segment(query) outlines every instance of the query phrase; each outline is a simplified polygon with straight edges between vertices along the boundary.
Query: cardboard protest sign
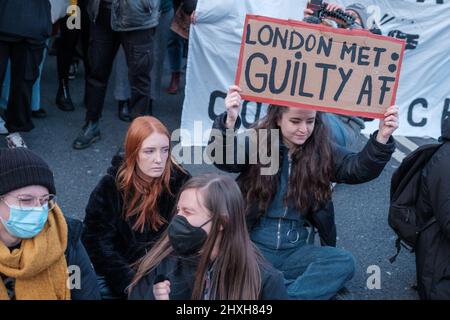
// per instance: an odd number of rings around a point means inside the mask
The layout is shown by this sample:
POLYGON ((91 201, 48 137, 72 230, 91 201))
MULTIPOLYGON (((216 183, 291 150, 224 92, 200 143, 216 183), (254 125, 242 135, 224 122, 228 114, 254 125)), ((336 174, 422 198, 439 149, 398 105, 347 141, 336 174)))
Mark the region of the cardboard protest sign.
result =
POLYGON ((373 34, 365 30, 352 30, 338 29, 291 20, 284 20, 252 15, 247 15, 245 23, 235 83, 242 88, 242 97, 247 100, 280 105, 307 108, 329 112, 373 118, 382 118, 387 108, 395 103, 395 99, 405 45, 405 41, 373 34))

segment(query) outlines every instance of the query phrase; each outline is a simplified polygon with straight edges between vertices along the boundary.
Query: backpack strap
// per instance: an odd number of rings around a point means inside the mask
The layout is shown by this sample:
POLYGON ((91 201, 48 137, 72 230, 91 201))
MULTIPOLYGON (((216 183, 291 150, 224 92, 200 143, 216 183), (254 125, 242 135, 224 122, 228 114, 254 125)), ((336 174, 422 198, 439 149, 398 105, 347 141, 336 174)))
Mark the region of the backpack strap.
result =
MULTIPOLYGON (((402 246, 409 250, 411 253, 414 252, 414 248, 411 248, 407 246, 401 241, 400 237, 397 237, 395 244, 395 246, 397 250, 396 254, 390 258, 389 259, 390 263, 396 262, 395 261, 400 252, 402 246)), ((437 221, 435 217, 433 215, 433 217, 429 219, 425 225, 420 229, 419 233, 423 232, 425 230, 437 221)))

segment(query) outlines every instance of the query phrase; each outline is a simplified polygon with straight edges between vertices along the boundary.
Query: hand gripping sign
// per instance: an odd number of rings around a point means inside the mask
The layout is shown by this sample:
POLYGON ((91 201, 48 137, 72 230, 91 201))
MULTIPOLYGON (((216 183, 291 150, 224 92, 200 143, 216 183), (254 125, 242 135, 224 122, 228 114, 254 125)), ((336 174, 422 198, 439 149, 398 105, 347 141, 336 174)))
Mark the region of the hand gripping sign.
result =
POLYGON ((235 83, 243 90, 241 96, 247 100, 286 106, 309 108, 322 111, 373 118, 382 118, 387 108, 395 103, 395 98, 398 85, 405 41, 373 34, 365 30, 352 30, 338 29, 290 20, 284 20, 252 15, 246 15, 235 83))

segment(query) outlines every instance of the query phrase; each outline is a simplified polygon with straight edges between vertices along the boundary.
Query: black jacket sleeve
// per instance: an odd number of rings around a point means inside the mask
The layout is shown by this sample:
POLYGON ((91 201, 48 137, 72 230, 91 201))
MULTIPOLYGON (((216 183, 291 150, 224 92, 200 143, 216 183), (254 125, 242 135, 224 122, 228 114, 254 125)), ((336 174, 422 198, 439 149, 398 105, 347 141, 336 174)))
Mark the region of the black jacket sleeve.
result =
POLYGON ((324 207, 317 211, 312 213, 307 218, 318 231, 320 238, 322 246, 327 246, 336 247, 337 238, 337 234, 335 220, 335 214, 333 202, 331 200, 326 203, 324 207))
POLYGON ((153 294, 153 286, 155 281, 156 275, 156 270, 154 269, 145 276, 142 278, 140 280, 132 289, 129 294, 128 299, 131 300, 155 300, 155 298, 153 294))
POLYGON ((225 125, 227 115, 226 111, 216 118, 213 124, 211 135, 207 147, 207 154, 211 155, 211 159, 217 168, 224 171, 234 173, 239 173, 244 171, 248 168, 249 160, 249 150, 250 140, 249 136, 243 135, 238 135, 236 131, 238 130, 241 124, 241 120, 239 116, 237 119, 234 130, 227 129, 225 125))
POLYGON ((426 183, 433 213, 441 230, 450 241, 450 163, 450 141, 445 144, 433 156, 426 168, 427 176, 426 183))
POLYGON ((66 257, 69 273, 69 282, 71 286, 71 300, 100 300, 101 298, 96 278, 96 274, 88 255, 80 239, 82 225, 81 221, 73 220, 75 219, 66 218, 68 224, 69 236, 66 253, 66 257))
POLYGON ((266 266, 262 268, 263 275, 262 288, 260 298, 260 300, 288 300, 289 298, 286 287, 284 283, 284 278, 282 273, 274 268, 270 266, 266 266))
POLYGON ((92 193, 87 206, 82 239, 85 246, 93 263, 97 273, 105 277, 106 281, 116 295, 124 296, 126 287, 129 285, 134 275, 134 272, 126 259, 116 249, 114 244, 115 240, 118 236, 117 220, 121 218, 121 208, 119 208, 119 196, 115 184, 115 180, 111 175, 106 175, 99 183, 92 193))
POLYGON ((355 153, 335 144, 332 145, 335 168, 334 175, 334 182, 352 184, 364 183, 373 180, 379 176, 390 159, 395 149, 395 143, 392 135, 386 145, 378 142, 375 138, 377 133, 377 131, 371 135, 369 140, 361 152, 355 153))

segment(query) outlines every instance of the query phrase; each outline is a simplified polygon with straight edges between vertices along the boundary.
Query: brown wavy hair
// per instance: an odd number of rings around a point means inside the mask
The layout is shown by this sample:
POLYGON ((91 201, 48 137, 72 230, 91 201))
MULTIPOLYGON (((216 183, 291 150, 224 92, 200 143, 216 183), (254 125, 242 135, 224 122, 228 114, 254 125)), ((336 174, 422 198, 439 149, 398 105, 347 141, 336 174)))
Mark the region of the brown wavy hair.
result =
MULTIPOLYGON (((211 290, 210 299, 217 300, 258 300, 262 289, 261 266, 266 262, 250 239, 246 226, 244 204, 242 194, 236 182, 229 176, 214 174, 206 174, 191 178, 183 187, 179 194, 186 190, 191 189, 197 190, 203 197, 203 204, 210 214, 212 226, 207 238, 199 254, 199 263, 194 278, 194 284, 191 299, 196 300, 202 300, 205 287, 205 275, 211 262, 210 257, 219 234, 220 228, 223 228, 219 248, 219 254, 215 259, 211 282, 211 290)), ((135 285, 148 273, 158 266, 162 261, 173 253, 173 249, 170 244, 167 229, 164 234, 147 255, 137 262, 137 272, 129 288, 130 293, 135 285)))
MULTIPOLYGON (((330 143, 327 129, 322 120, 322 113, 316 112, 314 131, 305 143, 296 147, 291 154, 292 162, 287 191, 287 193, 284 199, 286 205, 289 203, 300 212, 306 214, 319 210, 331 197, 331 193, 330 182, 332 178, 333 169, 333 162, 330 143)), ((258 160, 258 164, 250 165, 248 170, 239 177, 239 184, 246 200, 248 211, 254 203, 258 203, 258 207, 259 215, 262 215, 268 208, 277 191, 279 182, 277 175, 260 175, 261 165, 258 160)), ((279 129, 281 136, 281 131, 277 123, 289 108, 282 106, 270 105, 268 109, 267 115, 253 126, 258 134, 258 129, 279 129)), ((280 141, 271 141, 270 135, 267 135, 266 141, 259 141, 259 145, 263 144, 268 146, 272 143, 279 145, 280 141)))
POLYGON ((170 135, 168 129, 156 118, 149 116, 143 116, 135 119, 131 124, 127 132, 124 145, 125 153, 125 160, 119 169, 116 179, 117 188, 121 192, 123 199, 123 211, 125 220, 134 218, 134 222, 132 226, 133 230, 143 232, 147 224, 153 231, 157 231, 161 226, 167 222, 159 213, 157 204, 158 196, 162 193, 163 189, 170 193, 170 178, 174 165, 178 166, 170 156, 167 161, 162 176, 158 178, 153 178, 146 175, 140 169, 138 165, 139 152, 145 139, 155 132, 162 134, 168 137, 169 141, 169 155, 171 150, 170 141, 170 135))

